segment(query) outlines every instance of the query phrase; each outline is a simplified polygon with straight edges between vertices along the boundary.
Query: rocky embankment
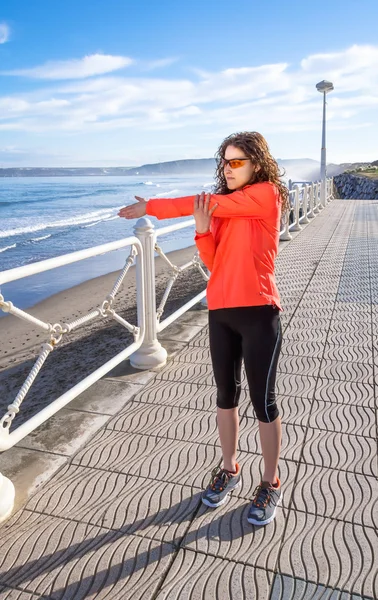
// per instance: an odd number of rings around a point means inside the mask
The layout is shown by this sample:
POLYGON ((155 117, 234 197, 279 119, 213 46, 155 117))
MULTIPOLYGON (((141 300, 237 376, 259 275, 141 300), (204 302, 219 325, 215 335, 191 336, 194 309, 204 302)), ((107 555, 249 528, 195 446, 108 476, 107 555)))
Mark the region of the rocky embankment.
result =
POLYGON ((341 174, 334 177, 334 183, 336 187, 339 198, 354 199, 378 199, 378 179, 369 179, 368 177, 352 175, 353 174, 341 174))

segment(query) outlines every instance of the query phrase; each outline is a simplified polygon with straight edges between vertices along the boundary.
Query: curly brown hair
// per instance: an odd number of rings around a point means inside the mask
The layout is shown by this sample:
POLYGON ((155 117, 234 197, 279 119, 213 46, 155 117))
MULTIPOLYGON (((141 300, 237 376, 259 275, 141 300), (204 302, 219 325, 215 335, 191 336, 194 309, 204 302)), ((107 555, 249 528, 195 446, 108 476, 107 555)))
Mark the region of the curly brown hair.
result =
POLYGON ((253 179, 248 184, 268 181, 273 183, 278 189, 280 194, 282 206, 282 214, 284 215, 289 208, 289 193, 287 188, 281 179, 285 173, 281 173, 278 164, 271 154, 267 143, 264 137, 259 132, 239 132, 231 135, 226 138, 219 147, 215 156, 217 161, 217 166, 215 174, 215 183, 216 181, 215 194, 228 194, 232 192, 227 186, 222 163, 227 146, 234 146, 244 151, 246 157, 250 157, 252 161, 260 166, 260 170, 254 173, 253 179))

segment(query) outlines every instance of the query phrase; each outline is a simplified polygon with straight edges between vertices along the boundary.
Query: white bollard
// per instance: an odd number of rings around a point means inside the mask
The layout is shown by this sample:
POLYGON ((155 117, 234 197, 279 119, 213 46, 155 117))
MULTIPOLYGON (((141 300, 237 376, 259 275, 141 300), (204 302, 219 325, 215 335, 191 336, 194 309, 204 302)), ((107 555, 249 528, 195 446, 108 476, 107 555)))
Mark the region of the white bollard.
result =
POLYGON ((137 257, 137 287, 140 286, 140 281, 144 271, 144 306, 145 328, 144 340, 140 348, 130 356, 130 362, 133 367, 140 369, 149 369, 163 366, 166 362, 167 356, 167 352, 161 345, 157 338, 156 294, 155 285, 155 231, 151 222, 148 218, 144 217, 138 220, 134 229, 134 233, 141 243, 143 248, 143 269, 141 269, 140 261, 141 259, 139 255, 137 257))
POLYGON ((0 523, 6 520, 11 514, 14 506, 15 494, 15 489, 13 483, 7 478, 0 473, 0 523))

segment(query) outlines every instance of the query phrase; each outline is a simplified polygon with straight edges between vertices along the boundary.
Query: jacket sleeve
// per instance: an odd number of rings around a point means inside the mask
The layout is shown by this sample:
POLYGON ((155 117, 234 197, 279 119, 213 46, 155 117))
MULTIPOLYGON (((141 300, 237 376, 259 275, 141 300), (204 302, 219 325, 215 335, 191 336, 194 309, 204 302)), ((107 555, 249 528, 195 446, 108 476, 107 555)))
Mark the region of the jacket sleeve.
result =
MULTIPOLYGON (((213 215, 222 218, 234 218, 243 217, 261 219, 268 217, 276 210, 279 200, 279 195, 278 191, 274 185, 268 182, 264 182, 246 186, 242 189, 226 195, 212 194, 210 200, 210 207, 218 204, 213 215)), ((147 206, 147 214, 162 219, 193 215, 194 201, 195 196, 188 196, 186 197, 167 199, 153 199, 148 201, 147 206)))
POLYGON ((159 220, 193 215, 194 209, 194 202, 195 196, 186 196, 188 197, 172 198, 166 198, 152 199, 148 200, 146 210, 147 215, 158 217, 159 220))
POLYGON ((210 231, 204 234, 200 234, 196 233, 195 240, 196 245, 201 259, 208 269, 212 271, 215 255, 216 247, 214 238, 212 233, 210 231))

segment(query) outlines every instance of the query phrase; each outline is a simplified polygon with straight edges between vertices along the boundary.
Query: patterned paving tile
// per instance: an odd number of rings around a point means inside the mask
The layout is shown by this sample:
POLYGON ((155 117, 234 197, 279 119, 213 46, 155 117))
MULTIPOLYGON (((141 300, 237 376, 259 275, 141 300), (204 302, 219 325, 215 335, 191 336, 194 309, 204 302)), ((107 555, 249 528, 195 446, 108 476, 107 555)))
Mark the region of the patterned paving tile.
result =
POLYGON ((355 324, 359 324, 361 328, 362 327, 366 327, 370 325, 372 321, 371 314, 371 310, 365 311, 362 310, 358 311, 354 311, 353 304, 348 307, 342 308, 335 308, 332 314, 332 318, 333 322, 340 322, 347 323, 351 322, 355 324))
POLYGON ((364 382, 342 381, 332 381, 319 378, 317 382, 316 389, 314 393, 314 399, 318 400, 322 400, 326 402, 335 402, 339 404, 346 404, 371 407, 369 408, 374 408, 374 386, 364 382))
POLYGON ((148 410, 146 410, 146 404, 136 402, 130 404, 129 410, 120 414, 119 416, 108 423, 107 428, 117 431, 131 432, 173 439, 178 439, 202 443, 213 443, 217 437, 216 412, 203 411, 181 408, 174 406, 164 405, 160 406, 148 405, 148 410))
POLYGON ((322 342, 310 341, 300 341, 288 340, 284 335, 281 350, 281 354, 283 355, 307 357, 312 357, 317 358, 322 357, 324 349, 324 345, 322 342))
POLYGON ((371 333, 365 330, 361 330, 352 332, 341 332, 333 330, 330 330, 327 338, 327 342, 334 345, 347 346, 366 346, 371 347, 372 339, 371 333))
POLYGON ((309 428, 306 433, 306 439, 303 445, 303 461, 307 463, 327 468, 331 468, 340 469, 369 476, 378 477, 376 445, 375 439, 340 433, 336 433, 309 428))
POLYGON ((308 422, 308 426, 316 429, 342 433, 345 433, 372 438, 376 437, 377 432, 375 422, 375 413, 373 409, 351 405, 339 404, 314 400, 308 422))
POLYGON ((331 320, 323 317, 316 318, 312 315, 308 313, 307 317, 297 316, 297 311, 293 317, 290 322, 290 328, 299 329, 305 329, 328 330, 330 326, 331 320))
POLYGON ((210 351, 209 347, 199 346, 189 346, 189 348, 179 353, 175 358, 176 362, 207 364, 211 364, 211 360, 210 351))
POLYGON ((364 599, 359 595, 347 592, 343 592, 337 589, 329 588, 322 585, 305 581, 277 573, 271 591, 271 600, 358 600, 373 600, 364 595, 364 599))
POLYGON ((214 385, 214 378, 211 364, 189 364, 171 361, 162 371, 158 373, 156 378, 165 381, 180 381, 187 382, 210 385, 214 385))
POLYGON ((373 360, 373 351, 372 347, 364 346, 341 346, 326 344, 324 350, 324 359, 328 361, 355 362, 359 363, 360 362, 372 364, 373 360))
MULTIPOLYGON (((152 600, 175 554, 175 549, 172 545, 136 536, 126 535, 124 531, 111 531, 84 523, 24 511, 9 523, 9 531, 2 532, 2 563, 3 571, 0 577, 0 583, 32 592, 39 598, 47 598, 53 600, 82 600, 90 598, 123 600, 127 598, 152 600)), ((27 596, 14 596, 20 600, 29 600, 27 596)), ((6 600, 14 600, 12 596, 6 600)))
POLYGON ((378 480, 373 477, 365 476, 351 472, 325 468, 302 463, 298 467, 297 480, 293 492, 293 508, 312 514, 341 520, 369 527, 378 527, 378 480))
POLYGON ((66 468, 61 475, 48 485, 27 504, 28 509, 53 516, 70 519, 118 531, 122 528, 124 533, 137 535, 169 542, 178 545, 186 531, 200 501, 200 491, 194 491, 191 487, 116 473, 107 473, 103 471, 71 465, 66 468))
POLYGON ((208 327, 204 327, 201 332, 191 340, 189 345, 192 346, 196 347, 200 346, 207 347, 208 345, 208 327))
POLYGON ((156 600, 191 600, 202 598, 208 600, 247 600, 258 598, 264 599, 269 597, 269 591, 273 578, 273 574, 265 570, 227 560, 222 560, 213 556, 195 552, 188 549, 182 549, 178 554, 160 591, 156 600))
POLYGON ((276 392, 285 396, 291 395, 306 398, 312 398, 316 384, 316 378, 314 377, 304 375, 286 374, 278 373, 276 379, 276 392))
POLYGON ((287 525, 278 561, 278 569, 280 573, 304 580, 316 583, 361 595, 363 598, 368 597, 375 598, 378 593, 377 563, 374 555, 378 542, 378 536, 375 530, 346 522, 322 517, 303 512, 290 510, 287 520, 287 525))
POLYGON ((336 320, 332 319, 329 329, 331 333, 335 332, 344 333, 358 333, 362 332, 370 334, 369 328, 370 326, 370 318, 366 322, 365 319, 355 320, 357 319, 349 320, 344 320, 340 319, 336 320))
POLYGON ((322 330, 316 329, 310 329, 290 327, 285 332, 285 338, 288 340, 304 342, 319 342, 324 343, 327 339, 327 329, 322 330))
POLYGON ((311 356, 303 356, 281 355, 281 356, 278 362, 278 371, 282 373, 294 374, 301 373, 305 374, 307 376, 316 376, 318 375, 321 363, 321 359, 311 356))
POLYGON ((295 311, 295 317, 299 319, 307 318, 309 317, 313 319, 325 319, 329 322, 334 313, 334 301, 332 298, 322 302, 321 302, 319 306, 317 299, 312 297, 311 300, 301 300, 299 305, 295 311))
POLYGON ((133 470, 139 461, 146 460, 152 453, 157 452, 164 446, 167 441, 165 438, 148 435, 103 429, 96 434, 89 444, 88 444, 72 458, 72 463, 85 467, 91 467, 110 471, 136 474, 133 470))

